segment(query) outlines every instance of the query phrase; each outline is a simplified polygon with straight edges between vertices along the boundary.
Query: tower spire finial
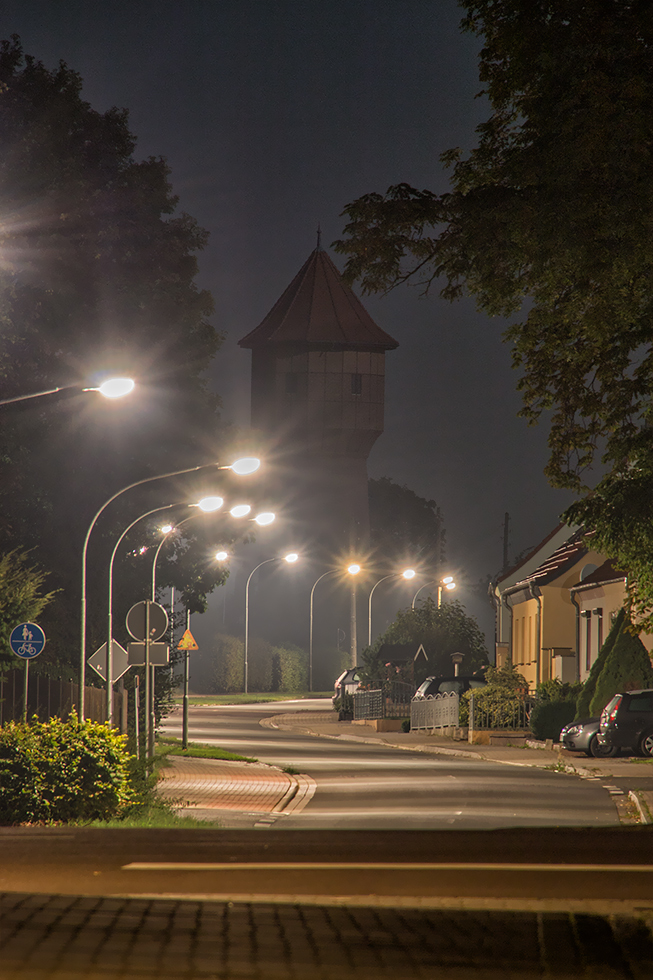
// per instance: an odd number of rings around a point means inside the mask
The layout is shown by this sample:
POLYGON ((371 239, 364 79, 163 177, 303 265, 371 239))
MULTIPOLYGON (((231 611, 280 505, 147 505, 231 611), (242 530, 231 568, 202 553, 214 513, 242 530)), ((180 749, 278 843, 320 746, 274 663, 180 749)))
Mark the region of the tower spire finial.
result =
POLYGON ((318 222, 317 233, 317 250, 320 251, 321 249, 321 228, 319 223, 318 222))

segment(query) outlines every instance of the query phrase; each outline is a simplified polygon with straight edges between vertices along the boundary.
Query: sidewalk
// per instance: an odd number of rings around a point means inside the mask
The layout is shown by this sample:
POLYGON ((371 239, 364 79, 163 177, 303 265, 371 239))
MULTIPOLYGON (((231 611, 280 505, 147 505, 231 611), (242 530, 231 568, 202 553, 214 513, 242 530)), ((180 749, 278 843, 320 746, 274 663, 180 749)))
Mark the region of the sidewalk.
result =
MULTIPOLYGON (((488 761, 508 765, 563 769, 582 778, 608 780, 615 778, 627 778, 635 783, 653 777, 653 761, 634 757, 619 757, 611 759, 594 759, 557 747, 551 749, 522 746, 477 745, 423 732, 378 732, 370 726, 338 721, 335 712, 300 711, 277 716, 260 722, 265 726, 327 738, 375 744, 381 743, 399 749, 488 761)), ((647 805, 639 808, 641 818, 653 813, 653 789, 638 790, 637 797, 647 805)))
POLYGON ((170 767, 163 770, 163 776, 158 788, 160 794, 170 800, 179 801, 174 811, 180 816, 189 816, 199 820, 219 821, 226 811, 268 814, 290 813, 302 809, 309 801, 315 790, 315 783, 310 777, 290 775, 275 767, 262 764, 169 756, 170 767))

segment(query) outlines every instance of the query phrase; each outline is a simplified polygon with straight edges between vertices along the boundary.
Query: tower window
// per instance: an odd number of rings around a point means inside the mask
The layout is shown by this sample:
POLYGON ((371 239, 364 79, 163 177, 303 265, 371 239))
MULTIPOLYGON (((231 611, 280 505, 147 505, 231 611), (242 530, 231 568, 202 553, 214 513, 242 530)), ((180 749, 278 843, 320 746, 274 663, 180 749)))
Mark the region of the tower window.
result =
POLYGON ((286 394, 295 395, 298 391, 298 375, 293 373, 286 373, 285 378, 285 390, 286 394))
POLYGON ((351 394, 356 395, 361 395, 363 387, 363 378, 362 374, 358 373, 353 373, 351 376, 351 394))

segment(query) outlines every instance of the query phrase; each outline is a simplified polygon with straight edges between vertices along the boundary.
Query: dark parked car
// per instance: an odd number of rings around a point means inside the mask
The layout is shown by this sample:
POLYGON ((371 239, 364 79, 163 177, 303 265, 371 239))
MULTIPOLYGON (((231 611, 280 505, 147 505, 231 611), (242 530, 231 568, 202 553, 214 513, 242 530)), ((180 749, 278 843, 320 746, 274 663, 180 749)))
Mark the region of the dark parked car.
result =
POLYGON ((600 718, 599 743, 611 748, 630 748, 647 757, 653 757, 653 689, 642 689, 618 694, 605 706, 600 718))
POLYGON ((613 757, 620 751, 616 748, 601 744, 598 740, 600 722, 600 718, 591 718, 572 722, 564 727, 560 733, 560 742, 567 750, 584 752, 589 756, 598 758, 613 757))
POLYGON ((424 699, 439 694, 455 692, 460 695, 474 688, 486 687, 487 682, 483 677, 476 675, 453 675, 449 676, 427 677, 414 694, 415 699, 424 699))

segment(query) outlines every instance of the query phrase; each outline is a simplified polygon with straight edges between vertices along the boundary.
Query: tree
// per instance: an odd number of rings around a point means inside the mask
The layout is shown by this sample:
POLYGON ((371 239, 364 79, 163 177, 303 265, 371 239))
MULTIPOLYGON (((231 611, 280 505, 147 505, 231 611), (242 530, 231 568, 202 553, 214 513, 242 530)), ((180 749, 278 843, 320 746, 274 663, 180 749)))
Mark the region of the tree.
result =
POLYGON ((19 623, 36 621, 52 598, 52 593, 44 594, 42 590, 46 577, 44 573, 29 563, 29 554, 19 550, 0 555, 0 670, 15 667, 18 662, 9 645, 9 638, 12 631, 19 623))
POLYGON ((583 685, 577 700, 575 720, 583 720, 591 717, 590 709, 596 690, 597 681, 603 669, 606 660, 622 630, 626 616, 625 609, 620 609, 600 650, 596 659, 591 667, 590 672, 583 685))
POLYGON ((590 706, 590 714, 597 717, 615 694, 625 691, 653 687, 653 669, 649 655, 641 640, 633 634, 631 622, 624 616, 619 630, 606 656, 601 670, 597 678, 595 690, 590 706))
MULTIPOLYGON (((100 114, 81 98, 82 78, 62 62, 55 71, 23 53, 19 37, 0 42, 0 199, 2 203, 0 287, 0 380, 5 398, 78 382, 94 384, 103 374, 128 374, 139 381, 137 392, 124 402, 108 403, 96 396, 69 392, 1 408, 3 425, 0 440, 0 548, 31 548, 35 563, 48 570, 60 594, 46 611, 52 643, 63 658, 76 657, 81 546, 87 526, 100 505, 119 488, 144 477, 215 459, 219 440, 218 399, 207 390, 206 371, 220 344, 220 336, 207 320, 213 309, 211 294, 196 287, 197 253, 205 246, 207 234, 188 214, 178 213, 167 164, 162 158, 134 159, 135 142, 125 110, 114 108, 100 114)), ((92 539, 89 555, 89 624, 92 642, 102 640, 108 557, 118 535, 137 514, 162 503, 187 500, 195 486, 179 483, 128 495, 103 516, 92 539)), ((224 574, 216 566, 202 587, 206 593, 224 574)), ((143 573, 138 598, 147 593, 147 575, 143 573)))
POLYGON ((415 563, 421 562, 425 567, 435 568, 444 558, 444 532, 442 515, 435 501, 420 497, 406 486, 400 486, 386 476, 377 480, 369 479, 370 538, 373 551, 383 562, 397 566, 400 562, 415 563))
POLYGON ((374 644, 363 652, 362 658, 365 678, 371 680, 378 676, 383 666, 378 658, 382 644, 403 644, 414 643, 416 648, 421 642, 428 657, 428 664, 418 660, 417 666, 421 676, 415 678, 419 683, 426 674, 435 676, 453 674, 451 654, 457 651, 465 655, 459 670, 464 674, 470 674, 489 663, 483 635, 474 619, 466 614, 463 604, 456 600, 443 603, 439 609, 431 597, 411 608, 399 611, 395 620, 384 634, 377 638, 374 644))
POLYGON ((346 237, 334 246, 348 257, 346 277, 361 280, 364 291, 380 291, 405 281, 419 282, 427 290, 440 275, 445 279, 440 295, 453 300, 466 289, 490 316, 518 316, 505 333, 520 377, 524 416, 532 423, 548 417, 550 457, 546 471, 551 484, 587 494, 594 464, 602 463, 606 476, 566 515, 596 531, 596 543, 628 570, 631 605, 647 631, 653 631, 653 520, 649 495, 638 492, 653 481, 652 335, 653 307, 653 186, 650 179, 653 149, 653 14, 645 0, 464 0, 464 29, 484 39, 479 72, 492 113, 478 129, 478 145, 465 157, 459 148, 441 156, 452 169, 452 191, 440 196, 399 183, 383 194, 371 193, 346 206, 346 237))

